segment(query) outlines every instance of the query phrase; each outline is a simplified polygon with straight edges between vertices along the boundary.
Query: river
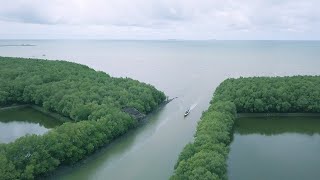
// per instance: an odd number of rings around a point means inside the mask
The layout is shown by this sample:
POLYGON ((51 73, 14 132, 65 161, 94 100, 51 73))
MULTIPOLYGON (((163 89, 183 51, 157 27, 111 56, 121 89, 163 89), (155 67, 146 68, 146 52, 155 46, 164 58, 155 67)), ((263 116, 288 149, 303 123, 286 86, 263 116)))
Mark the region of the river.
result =
POLYGON ((122 180, 126 179, 139 180, 159 180, 168 179, 173 172, 174 165, 181 150, 187 143, 192 141, 196 128, 197 123, 203 111, 207 109, 215 88, 225 79, 230 77, 255 76, 314 75, 320 75, 320 42, 316 41, 114 41, 92 40, 24 40, 6 41, 2 40, 0 44, 33 44, 37 46, 0 46, 0 56, 16 56, 66 60, 83 64, 108 73, 112 76, 121 77, 128 77, 152 84, 158 89, 164 91, 169 97, 178 97, 163 108, 151 115, 144 124, 120 138, 110 145, 71 168, 61 168, 52 177, 59 179, 103 179, 122 180), (193 108, 189 116, 184 118, 183 114, 189 107, 193 108))

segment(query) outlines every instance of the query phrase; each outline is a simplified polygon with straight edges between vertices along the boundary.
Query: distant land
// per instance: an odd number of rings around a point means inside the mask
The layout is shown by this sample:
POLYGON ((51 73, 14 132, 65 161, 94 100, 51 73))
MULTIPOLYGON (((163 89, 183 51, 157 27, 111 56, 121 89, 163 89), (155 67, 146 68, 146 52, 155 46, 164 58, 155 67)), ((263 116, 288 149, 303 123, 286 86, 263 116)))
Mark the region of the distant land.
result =
POLYGON ((37 46, 33 44, 13 44, 11 45, 0 45, 0 47, 14 46, 37 46))

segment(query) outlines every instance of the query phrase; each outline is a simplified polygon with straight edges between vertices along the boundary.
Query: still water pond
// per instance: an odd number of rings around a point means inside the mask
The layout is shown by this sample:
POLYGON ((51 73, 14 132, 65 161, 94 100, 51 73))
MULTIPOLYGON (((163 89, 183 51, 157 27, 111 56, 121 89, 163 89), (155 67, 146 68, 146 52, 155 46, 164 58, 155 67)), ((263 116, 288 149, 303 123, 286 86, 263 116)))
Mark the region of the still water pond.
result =
POLYGON ((55 127, 63 123, 34 109, 30 107, 18 107, 20 108, 15 108, 0 110, 0 143, 8 143, 13 141, 18 138, 27 134, 43 134, 50 129, 55 127))
POLYGON ((241 118, 237 119, 234 136, 228 161, 228 175, 230 180, 267 180, 288 179, 292 180, 309 179, 318 179, 320 175, 318 168, 320 165, 320 117, 259 117, 251 117, 249 118, 241 118))
POLYGON ((120 138, 111 145, 85 160, 81 162, 79 166, 66 170, 58 171, 52 175, 52 179, 81 180, 89 179, 100 180, 108 179, 115 180, 167 180, 172 174, 179 154, 185 145, 193 139, 197 124, 202 114, 208 107, 215 89, 225 78, 244 76, 264 76, 319 75, 320 41, 123 41, 95 40, 0 40, 0 45, 33 44, 37 46, 0 46, 0 56, 57 59, 66 60, 87 65, 97 70, 103 71, 115 77, 129 77, 146 83, 150 83, 170 97, 179 97, 151 116, 145 124, 120 138), (183 115, 189 107, 192 107, 191 113, 185 119, 183 115))

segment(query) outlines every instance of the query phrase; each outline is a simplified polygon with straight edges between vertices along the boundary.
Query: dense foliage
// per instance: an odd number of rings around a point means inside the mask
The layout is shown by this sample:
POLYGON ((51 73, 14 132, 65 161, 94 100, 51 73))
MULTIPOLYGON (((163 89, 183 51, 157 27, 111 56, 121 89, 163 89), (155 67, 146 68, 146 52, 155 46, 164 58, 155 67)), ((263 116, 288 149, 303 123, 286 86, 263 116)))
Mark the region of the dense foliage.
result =
POLYGON ((225 81, 217 88, 214 100, 217 101, 231 101, 235 103, 238 113, 253 112, 259 113, 262 112, 279 112, 283 113, 290 112, 320 112, 320 80, 319 76, 296 76, 292 77, 257 77, 233 79, 229 79, 225 81))
POLYGON ((230 144, 232 139, 233 129, 236 117, 236 112, 240 113, 263 112, 272 112, 276 113, 283 112, 320 112, 320 76, 296 76, 294 77, 256 77, 250 78, 228 79, 221 83, 215 92, 210 106, 206 112, 204 112, 199 122, 195 136, 194 142, 187 144, 179 156, 178 161, 175 167, 175 171, 171 179, 174 180, 200 180, 227 179, 227 166, 226 162, 230 144))
POLYGON ((62 61, 52 61, 29 59, 0 57, 0 106, 7 106, 14 103, 27 104, 34 104, 41 106, 49 111, 54 112, 70 118, 72 122, 67 122, 42 136, 34 135, 28 135, 8 144, 0 144, 0 179, 33 179, 38 176, 54 170, 58 165, 77 162, 98 148, 106 144, 136 125, 137 121, 121 110, 126 107, 133 107, 144 113, 148 113, 155 109, 158 105, 164 101, 165 97, 164 93, 158 91, 152 86, 127 78, 113 78, 102 72, 98 72, 85 66, 73 63, 62 61))

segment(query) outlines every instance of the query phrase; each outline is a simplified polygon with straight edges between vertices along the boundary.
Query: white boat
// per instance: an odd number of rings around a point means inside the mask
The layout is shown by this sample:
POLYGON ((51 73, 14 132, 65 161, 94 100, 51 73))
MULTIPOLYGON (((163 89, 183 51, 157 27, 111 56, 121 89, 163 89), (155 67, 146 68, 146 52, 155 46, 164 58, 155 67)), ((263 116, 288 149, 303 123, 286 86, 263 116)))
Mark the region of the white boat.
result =
POLYGON ((189 109, 185 112, 184 116, 185 118, 188 114, 189 116, 190 110, 191 109, 189 109))

